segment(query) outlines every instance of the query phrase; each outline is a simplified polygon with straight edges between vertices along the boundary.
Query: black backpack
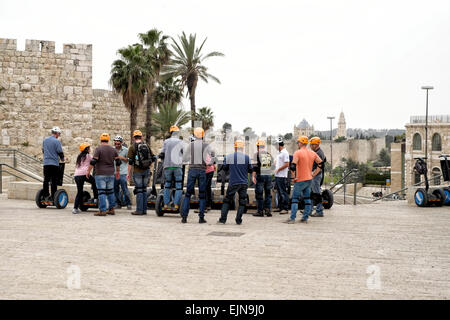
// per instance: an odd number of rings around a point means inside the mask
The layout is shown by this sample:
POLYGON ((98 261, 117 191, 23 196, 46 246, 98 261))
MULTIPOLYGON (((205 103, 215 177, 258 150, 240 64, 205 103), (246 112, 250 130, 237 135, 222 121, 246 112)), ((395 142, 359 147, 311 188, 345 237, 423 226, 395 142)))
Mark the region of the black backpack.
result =
POLYGON ((144 142, 140 142, 135 144, 135 150, 137 158, 136 161, 135 165, 140 169, 148 169, 150 166, 152 162, 152 155, 150 149, 144 142))

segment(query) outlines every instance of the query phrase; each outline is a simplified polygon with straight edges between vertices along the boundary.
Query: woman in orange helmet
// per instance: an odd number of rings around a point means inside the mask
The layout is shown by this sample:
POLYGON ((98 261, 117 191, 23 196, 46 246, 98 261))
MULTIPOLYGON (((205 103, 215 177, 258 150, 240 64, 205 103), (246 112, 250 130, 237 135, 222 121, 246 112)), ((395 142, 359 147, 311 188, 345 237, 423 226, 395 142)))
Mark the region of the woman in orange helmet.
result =
POLYGON ((83 187, 85 182, 89 182, 92 186, 93 191, 94 195, 94 201, 97 201, 98 197, 98 191, 93 176, 86 177, 92 156, 90 154, 90 143, 84 143, 80 145, 80 153, 77 158, 74 176, 74 179, 77 186, 77 194, 75 200, 74 207, 72 211, 73 215, 74 214, 82 213, 79 207, 82 200, 83 191, 83 187))

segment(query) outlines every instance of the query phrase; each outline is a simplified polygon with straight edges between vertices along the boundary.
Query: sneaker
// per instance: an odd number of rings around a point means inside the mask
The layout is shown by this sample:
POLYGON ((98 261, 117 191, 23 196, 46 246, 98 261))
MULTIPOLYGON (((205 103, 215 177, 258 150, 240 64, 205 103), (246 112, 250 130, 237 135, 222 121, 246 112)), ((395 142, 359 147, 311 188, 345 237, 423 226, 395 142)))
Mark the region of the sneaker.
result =
POLYGON ((301 223, 305 223, 306 224, 307 223, 307 219, 303 219, 303 217, 300 221, 301 223))
POLYGON ((294 224, 295 222, 295 220, 289 219, 283 222, 289 224, 294 224))
POLYGON ((110 208, 107 212, 108 215, 115 215, 115 209, 114 208, 110 208))
POLYGON ((206 223, 207 221, 202 217, 200 218, 199 219, 199 223, 206 223))
POLYGON ((264 215, 264 213, 260 211, 258 211, 258 212, 253 214, 253 216, 258 217, 263 217, 264 215))
POLYGON ((288 214, 288 210, 282 209, 284 210, 279 211, 280 216, 282 214, 288 214))
POLYGON ((219 219, 217 222, 217 224, 220 224, 225 225, 226 223, 227 222, 219 219))
POLYGON ((174 208, 178 210, 180 206, 178 204, 174 204, 174 208))
POLYGON ((73 214, 77 214, 81 213, 81 210, 77 208, 74 208, 72 211, 73 214))
POLYGON ((270 209, 265 208, 267 209, 264 210, 264 214, 268 217, 272 217, 272 215, 270 209))
POLYGON ((133 215, 145 215, 145 213, 139 211, 135 211, 130 213, 133 215))
POLYGON ((182 217, 181 223, 187 223, 187 217, 182 217))
POLYGON ((96 213, 95 211, 94 216, 107 216, 107 211, 99 211, 97 212, 96 213))
POLYGON ((324 217, 323 213, 321 214, 320 214, 316 212, 316 213, 311 214, 310 216, 313 217, 324 217))
POLYGON ((127 205, 127 210, 132 210, 132 206, 131 205, 127 205))

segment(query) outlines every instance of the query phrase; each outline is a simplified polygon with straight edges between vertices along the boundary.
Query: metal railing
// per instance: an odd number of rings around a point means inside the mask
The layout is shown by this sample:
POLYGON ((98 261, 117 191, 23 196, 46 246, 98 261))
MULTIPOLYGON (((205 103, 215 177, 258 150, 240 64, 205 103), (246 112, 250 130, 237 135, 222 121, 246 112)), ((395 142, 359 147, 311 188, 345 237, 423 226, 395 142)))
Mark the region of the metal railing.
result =
POLYGON ((21 174, 26 176, 30 178, 39 181, 37 182, 42 182, 41 180, 27 173, 8 164, 4 163, 0 163, 0 194, 3 193, 3 172, 7 173, 10 175, 22 180, 27 181, 27 180, 14 173, 7 170, 4 170, 3 167, 7 167, 13 171, 21 174))
POLYGON ((342 178, 337 182, 331 186, 329 190, 331 191, 338 185, 342 183, 343 184, 332 193, 335 194, 342 188, 343 188, 343 196, 344 206, 346 203, 346 193, 347 185, 349 184, 353 184, 354 186, 353 199, 353 205, 357 205, 357 184, 359 179, 358 170, 356 169, 352 169, 347 172, 344 171, 344 174, 342 178), (348 183, 348 178, 353 178, 352 182, 348 183))
MULTIPOLYGON (((25 170, 42 178, 43 180, 43 164, 40 160, 28 155, 20 150, 14 149, 4 148, 0 148, 0 158, 3 158, 3 163, 7 159, 12 160, 12 165, 15 169, 20 168, 25 170)), ((64 183, 73 183, 73 179, 70 175, 64 174, 64 183)), ((28 173, 27 176, 31 176, 28 173)))

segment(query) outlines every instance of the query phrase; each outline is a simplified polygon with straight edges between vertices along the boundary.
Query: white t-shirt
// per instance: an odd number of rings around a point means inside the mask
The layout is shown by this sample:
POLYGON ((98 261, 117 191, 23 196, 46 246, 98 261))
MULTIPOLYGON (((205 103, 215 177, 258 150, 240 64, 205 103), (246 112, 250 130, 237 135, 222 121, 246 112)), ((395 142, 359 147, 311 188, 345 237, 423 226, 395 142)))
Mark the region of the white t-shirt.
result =
MULTIPOLYGON (((289 159, 289 154, 285 148, 283 148, 281 152, 278 153, 276 161, 276 169, 280 168, 281 167, 286 163, 284 162, 289 162, 290 158, 289 159)), ((288 174, 289 167, 286 167, 286 168, 280 171, 275 174, 276 177, 282 177, 287 178, 288 174)))

